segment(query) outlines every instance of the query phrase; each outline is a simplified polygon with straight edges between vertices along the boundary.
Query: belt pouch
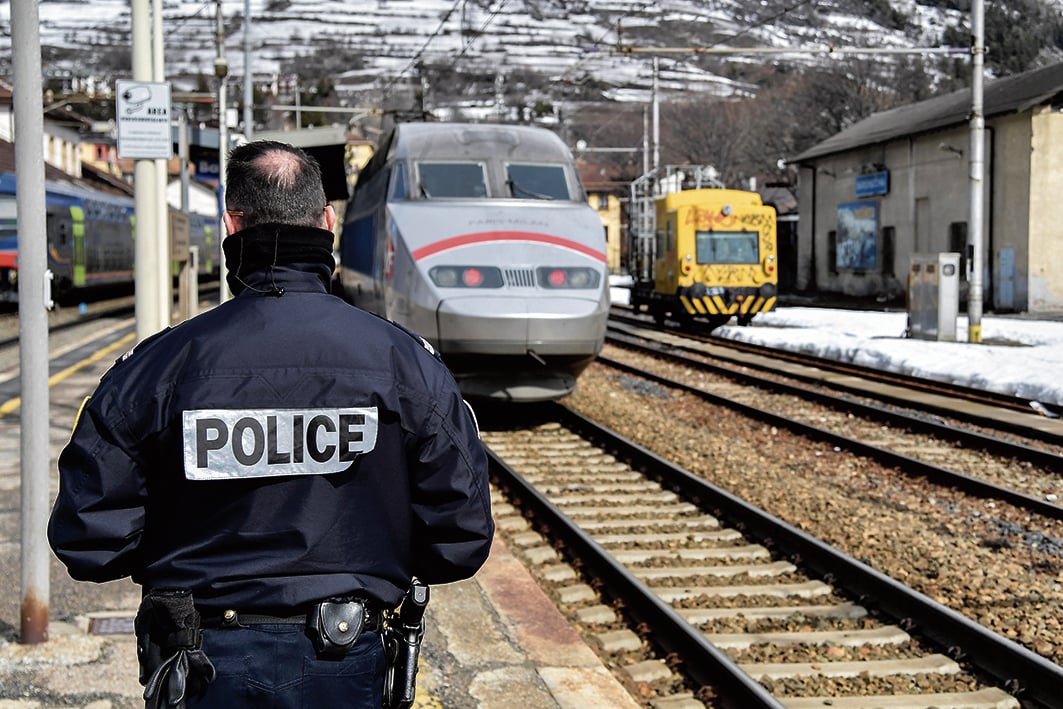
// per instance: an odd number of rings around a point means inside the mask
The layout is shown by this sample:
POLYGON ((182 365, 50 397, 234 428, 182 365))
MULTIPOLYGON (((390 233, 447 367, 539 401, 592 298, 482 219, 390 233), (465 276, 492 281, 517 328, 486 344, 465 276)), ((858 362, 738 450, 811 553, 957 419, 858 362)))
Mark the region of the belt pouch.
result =
POLYGON ((326 658, 341 658, 354 645, 364 626, 365 610, 363 603, 359 601, 342 601, 330 600, 319 603, 312 607, 307 617, 307 631, 319 657, 326 658))

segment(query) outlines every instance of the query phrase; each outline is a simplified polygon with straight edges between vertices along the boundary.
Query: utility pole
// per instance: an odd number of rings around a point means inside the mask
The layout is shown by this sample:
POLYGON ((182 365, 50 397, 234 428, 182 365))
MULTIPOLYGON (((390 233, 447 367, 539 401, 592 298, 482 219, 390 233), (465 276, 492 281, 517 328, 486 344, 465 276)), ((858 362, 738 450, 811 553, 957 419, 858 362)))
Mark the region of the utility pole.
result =
POLYGON ((249 142, 253 139, 253 74, 251 62, 252 46, 251 27, 250 0, 244 0, 243 54, 244 60, 244 85, 243 89, 244 103, 243 111, 244 121, 244 135, 249 142))
MULTIPOLYGON (((155 224, 150 233, 158 255, 154 277, 154 284, 157 292, 155 298, 158 307, 157 320, 159 330, 171 324, 173 298, 171 280, 171 254, 169 236, 169 213, 167 195, 168 171, 168 159, 156 159, 154 163, 155 167, 155 224)), ((152 82, 165 82, 163 33, 162 28, 162 0, 152 0, 152 82)))
POLYGON ((43 157, 43 98, 41 90, 41 61, 38 0, 11 0, 12 65, 14 73, 15 157, 17 180, 16 208, 19 239, 19 335, 21 407, 20 416, 21 580, 20 641, 27 644, 37 644, 48 640, 49 595, 49 552, 46 545, 46 531, 50 504, 49 399, 48 310, 51 306, 51 275, 47 268, 45 167, 43 157))
MULTIPOLYGON (((161 268, 159 262, 162 257, 159 247, 160 238, 156 216, 157 210, 165 208, 165 202, 159 206, 156 186, 158 174, 154 160, 137 158, 134 165, 134 193, 136 220, 135 237, 135 306, 137 337, 140 342, 169 324, 168 315, 164 322, 159 316, 165 306, 160 301, 159 274, 161 268)), ((132 46, 132 72, 134 81, 150 82, 153 78, 153 60, 151 48, 150 0, 131 0, 132 46)))
POLYGON ((970 266, 968 298, 968 343, 982 343, 981 320, 983 306, 984 188, 985 159, 983 98, 984 60, 986 49, 984 45, 984 11, 983 0, 973 0, 971 24, 972 88, 972 103, 970 123, 970 158, 969 173, 970 195, 970 211, 968 223, 969 262, 970 266))
MULTIPOLYGON (((218 118, 218 172, 219 234, 223 240, 225 236, 225 228, 221 218, 224 211, 224 201, 225 179, 228 145, 227 116, 227 89, 226 85, 228 69, 225 53, 224 18, 222 0, 217 0, 216 27, 217 56, 215 60, 215 75, 219 82, 217 94, 218 118)), ((226 279, 227 275, 224 254, 219 258, 219 303, 226 301, 231 296, 226 279)))
POLYGON ((653 62, 652 93, 653 131, 653 138, 652 170, 656 171, 660 165, 660 120, 659 97, 658 85, 659 79, 659 58, 654 57, 653 62))

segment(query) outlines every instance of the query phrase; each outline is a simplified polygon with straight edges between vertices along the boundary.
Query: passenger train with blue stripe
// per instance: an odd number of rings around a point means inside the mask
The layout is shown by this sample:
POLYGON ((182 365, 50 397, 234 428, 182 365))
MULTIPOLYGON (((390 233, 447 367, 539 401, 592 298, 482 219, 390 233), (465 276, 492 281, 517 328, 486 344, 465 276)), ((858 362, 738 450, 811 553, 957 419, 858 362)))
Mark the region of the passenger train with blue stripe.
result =
POLYGON ((510 124, 399 123, 383 139, 352 191, 340 239, 339 291, 351 302, 417 332, 436 348, 468 397, 513 401, 554 400, 573 392, 577 378, 603 347, 609 303, 605 232, 597 212, 589 206, 570 151, 554 133, 542 128, 510 124))
MULTIPOLYGON (((130 196, 109 193, 68 182, 48 180, 45 187, 46 227, 48 268, 53 274, 52 297, 59 302, 75 297, 79 298, 104 287, 132 287, 134 282, 135 235, 135 202, 130 196)), ((0 174, 0 303, 18 303, 18 249, 16 183, 15 174, 0 174)), ((220 235, 217 216, 189 213, 189 241, 199 249, 198 270, 201 280, 216 278, 220 271, 220 235)))

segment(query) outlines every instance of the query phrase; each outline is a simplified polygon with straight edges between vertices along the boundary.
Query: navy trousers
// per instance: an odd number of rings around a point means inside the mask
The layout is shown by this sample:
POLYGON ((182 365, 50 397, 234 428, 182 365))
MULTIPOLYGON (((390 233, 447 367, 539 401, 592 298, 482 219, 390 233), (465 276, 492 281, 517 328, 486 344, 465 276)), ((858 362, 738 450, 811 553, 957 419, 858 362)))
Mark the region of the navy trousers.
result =
POLYGON ((385 657, 380 634, 364 631, 354 646, 342 659, 319 659, 302 625, 269 624, 237 628, 204 629, 202 649, 216 667, 217 677, 198 695, 188 697, 187 709, 323 709, 337 707, 356 709, 379 709, 382 705, 385 657))

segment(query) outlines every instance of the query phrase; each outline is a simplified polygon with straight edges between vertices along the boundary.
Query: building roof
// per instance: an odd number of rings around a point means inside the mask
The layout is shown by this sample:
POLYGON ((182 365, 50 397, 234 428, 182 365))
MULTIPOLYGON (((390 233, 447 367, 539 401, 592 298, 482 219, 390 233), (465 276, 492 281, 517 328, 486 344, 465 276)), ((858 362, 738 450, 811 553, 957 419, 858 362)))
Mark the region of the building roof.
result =
MULTIPOLYGON (((79 179, 46 162, 45 167, 45 179, 50 180, 64 182, 91 189, 95 189, 113 194, 129 196, 133 194, 132 185, 125 181, 100 171, 85 162, 82 166, 83 176, 79 179)), ((0 139, 0 173, 15 173, 15 147, 13 143, 0 139)))
MULTIPOLYGON (((969 121, 972 100, 971 89, 967 88, 920 102, 876 113, 827 139, 789 160, 793 164, 870 145, 964 124, 969 121)), ((983 114, 985 118, 1023 112, 1035 106, 1057 101, 1063 93, 1063 62, 985 83, 983 99, 983 114)))

